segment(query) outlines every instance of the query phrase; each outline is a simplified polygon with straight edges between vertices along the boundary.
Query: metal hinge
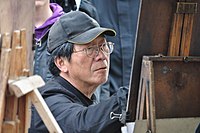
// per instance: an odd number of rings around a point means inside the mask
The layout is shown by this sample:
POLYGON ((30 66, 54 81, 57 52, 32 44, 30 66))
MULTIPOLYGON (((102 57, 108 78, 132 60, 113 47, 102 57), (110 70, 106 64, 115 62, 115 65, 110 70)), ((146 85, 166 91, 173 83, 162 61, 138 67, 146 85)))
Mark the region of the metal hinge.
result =
POLYGON ((197 3, 187 2, 177 2, 176 14, 177 13, 181 13, 179 14, 185 13, 192 14, 197 13, 197 3))

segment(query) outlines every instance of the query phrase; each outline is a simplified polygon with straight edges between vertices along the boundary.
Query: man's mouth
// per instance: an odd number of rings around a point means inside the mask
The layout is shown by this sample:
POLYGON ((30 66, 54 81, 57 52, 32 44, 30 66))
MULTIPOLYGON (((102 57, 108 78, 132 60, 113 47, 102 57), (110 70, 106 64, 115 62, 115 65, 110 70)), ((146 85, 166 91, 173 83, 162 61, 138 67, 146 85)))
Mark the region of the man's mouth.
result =
POLYGON ((100 67, 102 68, 98 68, 94 71, 105 70, 107 69, 107 67, 100 67))

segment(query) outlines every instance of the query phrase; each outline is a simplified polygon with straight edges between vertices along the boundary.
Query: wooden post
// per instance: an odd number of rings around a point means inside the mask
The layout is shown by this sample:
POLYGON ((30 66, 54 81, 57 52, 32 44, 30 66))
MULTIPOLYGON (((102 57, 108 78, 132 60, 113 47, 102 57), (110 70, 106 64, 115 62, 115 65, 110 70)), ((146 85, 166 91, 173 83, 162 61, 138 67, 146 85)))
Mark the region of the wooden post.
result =
POLYGON ((0 91, 0 133, 1 133, 2 129, 3 120, 4 116, 5 102, 5 97, 7 85, 7 83, 9 75, 10 62, 11 56, 11 39, 10 34, 6 33, 5 33, 2 38, 2 43, 0 63, 0 88, 1 86, 0 91))
POLYGON ((179 51, 181 42, 181 40, 182 26, 184 18, 184 14, 174 14, 174 20, 172 25, 172 29, 170 37, 169 45, 168 54, 170 56, 177 56, 179 55, 179 51))
POLYGON ((21 34, 20 38, 21 42, 21 47, 23 48, 22 51, 21 56, 22 54, 21 58, 22 56, 21 61, 22 59, 22 74, 20 75, 25 76, 29 76, 30 74, 30 67, 28 61, 28 57, 27 59, 28 55, 28 51, 27 53, 28 46, 27 39, 27 31, 25 28, 20 30, 21 34))
POLYGON ((194 14, 185 14, 185 17, 183 27, 183 31, 181 43, 180 54, 180 56, 189 56, 191 41, 192 36, 193 22, 194 18, 194 14))
MULTIPOLYGON (((19 99, 19 112, 22 112, 22 113, 19 114, 19 119, 24 120, 24 123, 20 123, 20 129, 24 128, 25 129, 25 133, 28 133, 28 128, 30 127, 31 119, 31 102, 29 97, 28 96, 24 96, 19 99), (25 124, 25 128, 23 127, 25 124), (25 112, 23 113, 23 110, 25 112), (24 114, 25 114, 26 115, 22 115, 24 114)), ((28 55, 27 48, 28 50, 27 35, 27 30, 25 28, 20 30, 21 34, 20 34, 21 36, 20 37, 22 50, 21 57, 22 55, 21 61, 22 59, 22 71, 21 76, 26 77, 30 75, 30 68, 29 64, 27 60, 28 60, 28 55)))

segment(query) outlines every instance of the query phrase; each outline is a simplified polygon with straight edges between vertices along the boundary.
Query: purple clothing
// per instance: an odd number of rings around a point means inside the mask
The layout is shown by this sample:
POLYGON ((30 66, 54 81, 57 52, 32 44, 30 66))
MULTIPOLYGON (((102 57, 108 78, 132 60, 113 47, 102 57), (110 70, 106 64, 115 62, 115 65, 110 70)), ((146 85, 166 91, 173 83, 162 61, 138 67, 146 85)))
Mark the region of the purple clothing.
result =
POLYGON ((45 23, 41 26, 37 28, 35 28, 35 38, 36 40, 40 40, 47 32, 52 25, 57 21, 64 12, 63 11, 62 7, 55 3, 50 3, 50 7, 53 12, 53 15, 45 21, 45 23))

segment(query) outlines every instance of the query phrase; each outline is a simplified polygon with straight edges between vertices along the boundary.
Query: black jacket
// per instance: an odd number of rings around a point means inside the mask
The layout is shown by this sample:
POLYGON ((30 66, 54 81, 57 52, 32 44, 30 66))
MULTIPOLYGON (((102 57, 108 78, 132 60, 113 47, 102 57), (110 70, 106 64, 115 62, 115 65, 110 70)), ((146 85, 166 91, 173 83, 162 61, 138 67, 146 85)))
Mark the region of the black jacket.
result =
MULTIPOLYGON (((119 89, 119 91, 109 99, 100 103, 96 104, 85 96, 83 94, 67 81, 61 77, 56 77, 47 82, 45 86, 39 89, 43 97, 54 116, 64 133, 120 133, 122 124, 118 118, 111 119, 110 116, 111 112, 118 114, 121 114, 123 109, 124 111, 125 109, 127 99, 128 89, 124 88, 119 89)), ((39 133, 37 132, 43 133, 48 132, 44 124, 34 108, 32 108, 32 114, 31 127, 28 133, 39 133)), ((123 113, 122 117, 125 118, 123 113)))

